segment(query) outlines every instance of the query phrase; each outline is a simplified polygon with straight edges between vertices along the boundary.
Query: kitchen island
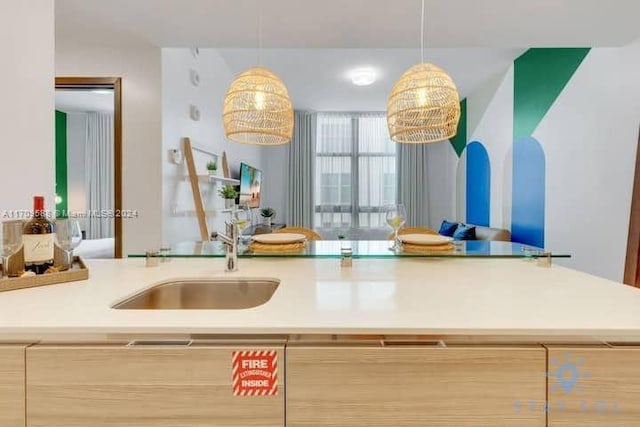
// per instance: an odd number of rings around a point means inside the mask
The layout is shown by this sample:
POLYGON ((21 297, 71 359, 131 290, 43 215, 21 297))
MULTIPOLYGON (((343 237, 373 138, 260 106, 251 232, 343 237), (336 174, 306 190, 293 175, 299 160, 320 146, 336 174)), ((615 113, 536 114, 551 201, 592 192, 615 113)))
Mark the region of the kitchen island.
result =
POLYGON ((558 266, 539 268, 535 262, 518 259, 355 259, 351 267, 340 267, 339 259, 241 258, 239 272, 225 274, 223 258, 207 259, 176 259, 148 268, 141 259, 90 261, 91 279, 85 281, 0 293, 0 424, 4 426, 52 427, 91 426, 427 426, 636 426, 640 415, 636 397, 640 390, 640 309, 640 290, 558 266), (180 278, 277 279, 280 284, 264 305, 240 310, 117 310, 111 306, 161 281, 180 278), (232 375, 238 352, 274 355, 271 393, 264 395, 236 395, 232 375))

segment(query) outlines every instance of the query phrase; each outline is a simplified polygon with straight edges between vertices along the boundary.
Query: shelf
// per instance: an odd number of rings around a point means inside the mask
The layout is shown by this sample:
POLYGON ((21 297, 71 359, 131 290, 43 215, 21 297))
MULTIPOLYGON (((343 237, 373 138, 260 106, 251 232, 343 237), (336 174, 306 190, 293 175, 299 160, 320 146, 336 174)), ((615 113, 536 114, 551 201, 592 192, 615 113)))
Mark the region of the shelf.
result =
MULTIPOLYGON (((224 184, 227 185, 239 185, 240 183, 241 182, 237 179, 227 178, 221 176, 203 175, 197 175, 199 181, 219 182, 224 184)), ((184 179, 189 179, 189 175, 185 176, 184 175, 184 179)))
MULTIPOLYGON (((197 217, 197 213, 195 209, 178 209, 171 211, 171 216, 179 218, 193 217, 197 217)), ((222 213, 227 213, 233 211, 230 209, 223 209, 213 208, 211 209, 207 209, 203 210, 203 214, 208 217, 216 215, 222 213)))

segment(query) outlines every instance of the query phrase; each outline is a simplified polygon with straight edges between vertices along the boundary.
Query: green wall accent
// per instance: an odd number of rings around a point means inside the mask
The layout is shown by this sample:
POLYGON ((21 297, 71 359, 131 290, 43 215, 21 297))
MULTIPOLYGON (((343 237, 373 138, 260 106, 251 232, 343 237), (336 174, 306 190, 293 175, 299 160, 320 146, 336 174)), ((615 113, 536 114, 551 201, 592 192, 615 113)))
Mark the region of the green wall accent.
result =
POLYGON ((466 145, 467 141, 467 115, 466 98, 460 101, 461 113, 456 136, 455 136, 449 140, 458 157, 460 157, 466 145))
POLYGON ((564 88, 588 53, 590 48, 531 48, 514 61, 514 142, 523 137, 531 136, 538 125, 564 88))
POLYGON ((65 217, 68 210, 68 194, 67 171, 67 114, 57 110, 55 112, 55 162, 56 180, 55 189, 56 195, 62 198, 62 202, 53 207, 49 210, 57 210, 59 217, 65 217))

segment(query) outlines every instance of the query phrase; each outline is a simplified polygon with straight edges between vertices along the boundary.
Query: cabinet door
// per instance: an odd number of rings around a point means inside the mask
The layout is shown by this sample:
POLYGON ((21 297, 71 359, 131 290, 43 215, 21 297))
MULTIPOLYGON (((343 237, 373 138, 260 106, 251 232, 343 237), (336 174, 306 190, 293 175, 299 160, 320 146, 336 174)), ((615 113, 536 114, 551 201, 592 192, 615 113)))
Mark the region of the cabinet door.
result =
POLYGON ((25 427, 25 351, 26 345, 0 345, 0 426, 7 427, 25 427))
POLYGON ((545 402, 545 351, 542 347, 522 348, 506 348, 362 347, 287 347, 287 427, 319 426, 354 427, 358 426, 377 427, 401 426, 476 427, 545 427, 545 413, 541 410, 528 412, 517 406, 519 402, 536 400, 545 402))
POLYGON ((604 426, 627 427, 636 427, 640 425, 640 347, 605 347, 550 346, 548 350, 549 388, 549 414, 548 418, 550 427, 599 427, 604 426))
MULTIPOLYGON (((232 351, 249 349, 236 346, 193 346, 180 348, 161 346, 33 346, 27 350, 27 427, 34 427, 250 427, 284 426, 284 384, 279 383, 278 395, 273 396, 235 396, 232 387, 232 351)), ((283 346, 261 345, 250 350, 277 350, 279 363, 284 361, 283 346)))

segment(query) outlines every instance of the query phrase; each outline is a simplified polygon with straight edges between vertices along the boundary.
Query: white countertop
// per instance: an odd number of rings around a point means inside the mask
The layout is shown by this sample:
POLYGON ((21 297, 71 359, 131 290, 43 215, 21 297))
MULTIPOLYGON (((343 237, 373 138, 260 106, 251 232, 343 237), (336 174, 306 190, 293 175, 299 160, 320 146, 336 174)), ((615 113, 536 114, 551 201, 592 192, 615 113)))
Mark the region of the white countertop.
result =
POLYGON ((45 339, 50 336, 79 336, 87 334, 384 334, 537 336, 550 337, 568 336, 613 338, 620 337, 640 337, 640 290, 562 267, 540 268, 533 262, 516 259, 355 259, 351 268, 341 268, 337 259, 241 259, 238 273, 224 273, 224 259, 174 259, 155 267, 144 267, 144 259, 112 260, 92 260, 88 262, 91 276, 90 280, 0 293, 0 338, 45 339), (281 279, 281 283, 270 301, 256 308, 240 310, 118 310, 110 308, 113 303, 165 279, 189 277, 269 277, 281 279))

